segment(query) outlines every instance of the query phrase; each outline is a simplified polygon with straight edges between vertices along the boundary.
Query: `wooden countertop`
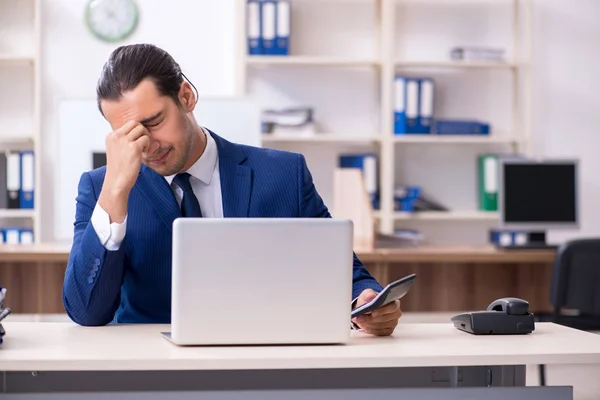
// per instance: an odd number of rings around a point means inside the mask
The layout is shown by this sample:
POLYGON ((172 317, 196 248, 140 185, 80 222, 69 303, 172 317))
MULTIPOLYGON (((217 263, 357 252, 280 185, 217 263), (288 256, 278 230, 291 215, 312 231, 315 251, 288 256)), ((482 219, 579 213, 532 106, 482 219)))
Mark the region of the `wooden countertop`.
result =
POLYGON ((377 337, 353 331, 350 342, 345 345, 295 346, 223 346, 179 347, 163 338, 160 332, 169 330, 170 325, 111 325, 100 327, 83 327, 70 323, 27 323, 5 321, 4 326, 7 333, 1 348, 0 371, 146 370, 235 370, 353 368, 418 367, 440 366, 564 364, 600 363, 600 336, 554 324, 542 323, 536 325, 536 329, 531 335, 504 335, 476 336, 457 330, 451 323, 437 324, 400 324, 391 337, 377 337))
MULTIPOLYGON (((420 262, 425 263, 550 263, 554 261, 555 250, 548 249, 536 250, 499 250, 491 246, 445 245, 421 245, 421 246, 397 248, 377 248, 372 250, 356 249, 357 256, 364 262, 373 263, 380 262, 384 263, 395 262, 402 263, 409 262, 416 263, 420 262)), ((48 262, 67 263, 70 249, 70 243, 47 243, 32 245, 0 245, 0 262, 48 262)))
POLYGON ((23 245, 0 245, 0 262, 67 262, 70 250, 70 243, 43 243, 45 244, 23 245))
POLYGON ((411 262, 416 263, 420 262, 427 263, 550 263, 554 261, 555 250, 547 249, 500 250, 490 245, 422 245, 413 247, 393 248, 381 248, 370 251, 363 251, 357 250, 357 254, 363 262, 411 262))

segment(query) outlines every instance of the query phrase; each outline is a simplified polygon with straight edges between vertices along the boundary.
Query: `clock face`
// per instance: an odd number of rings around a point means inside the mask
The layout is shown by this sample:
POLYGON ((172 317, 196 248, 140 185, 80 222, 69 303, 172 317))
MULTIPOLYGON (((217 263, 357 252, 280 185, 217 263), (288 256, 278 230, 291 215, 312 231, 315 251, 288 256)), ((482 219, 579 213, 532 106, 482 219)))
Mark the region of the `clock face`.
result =
POLYGON ((131 34, 137 25, 138 19, 138 10, 134 0, 89 0, 86 7, 86 19, 89 29, 99 38, 105 41, 112 42, 122 40, 131 34))

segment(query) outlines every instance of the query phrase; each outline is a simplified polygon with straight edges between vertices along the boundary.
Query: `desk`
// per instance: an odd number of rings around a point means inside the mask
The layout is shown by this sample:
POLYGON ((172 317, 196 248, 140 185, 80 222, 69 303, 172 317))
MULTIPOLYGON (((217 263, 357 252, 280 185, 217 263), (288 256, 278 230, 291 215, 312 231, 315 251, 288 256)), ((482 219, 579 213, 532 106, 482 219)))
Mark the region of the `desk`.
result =
MULTIPOLYGON (((424 245, 422 246, 395 248, 355 249, 356 253, 361 260, 366 263, 422 262, 429 263, 441 262, 446 263, 543 263, 553 263, 555 250, 499 250, 492 246, 442 245, 424 245)), ((69 243, 48 243, 35 245, 0 245, 0 262, 52 262, 67 263, 70 249, 69 243)))
POLYGON ((0 262, 15 262, 32 263, 36 262, 45 263, 60 263, 65 264, 67 263, 71 246, 66 243, 45 243, 47 244, 24 245, 0 245, 0 262))
POLYGON ((363 262, 370 263, 376 262, 395 263, 474 263, 478 264, 485 263, 551 263, 554 259, 555 251, 548 249, 501 250, 491 246, 443 245, 425 245, 420 246, 397 248, 378 248, 371 250, 356 249, 356 253, 363 262))
MULTIPOLYGON (((376 279, 384 284, 411 273, 418 274, 418 282, 403 302, 403 309, 407 311, 424 312, 428 311, 441 312, 481 309, 497 298, 510 296, 526 298, 534 311, 550 311, 549 296, 554 250, 532 250, 502 251, 489 246, 444 246, 424 245, 417 247, 408 247, 396 249, 379 248, 372 250, 357 249, 356 253, 376 279)), ((64 313, 61 296, 63 278, 70 248, 68 243, 24 246, 0 246, 0 284, 10 288, 7 303, 16 313, 64 313)))
MULTIPOLYGON (((281 395, 295 394, 295 398, 365 398, 355 396, 363 390, 374 396, 376 390, 385 390, 395 395, 408 394, 410 399, 459 399, 467 393, 479 393, 488 400, 506 398, 525 399, 571 399, 570 388, 525 388, 525 364, 569 364, 600 363, 600 336, 552 324, 538 324, 533 334, 513 336, 474 336, 457 330, 450 324, 400 324, 393 336, 381 338, 354 332, 348 345, 317 346, 178 347, 162 338, 159 333, 170 329, 168 325, 117 325, 101 327, 82 327, 69 323, 28 323, 7 321, 5 325, 7 335, 0 351, 0 370, 4 375, 0 388, 9 393, 109 391, 118 392, 161 390, 172 391, 205 391, 209 399, 259 399, 274 393, 281 395), (303 388, 304 392, 289 392, 303 388)), ((468 398, 484 398, 477 395, 468 398)))
POLYGON ((403 301, 403 309, 407 311, 423 312, 428 311, 440 312, 485 309, 487 305, 496 299, 504 297, 520 297, 528 300, 535 311, 548 311, 552 309, 549 300, 555 250, 550 249, 528 250, 500 250, 488 245, 480 246, 452 245, 424 245, 416 247, 406 247, 398 249, 376 249, 372 251, 357 252, 369 270, 378 281, 386 283, 396 280, 411 273, 416 273, 418 277, 418 284, 414 284, 410 294, 403 301))

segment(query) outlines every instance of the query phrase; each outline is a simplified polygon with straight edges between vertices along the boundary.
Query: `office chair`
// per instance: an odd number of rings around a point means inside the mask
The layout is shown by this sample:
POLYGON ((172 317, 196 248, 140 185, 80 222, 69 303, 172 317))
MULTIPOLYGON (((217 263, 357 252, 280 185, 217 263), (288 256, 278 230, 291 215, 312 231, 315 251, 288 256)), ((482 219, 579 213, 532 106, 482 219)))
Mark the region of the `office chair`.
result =
MULTIPOLYGON (((577 329, 587 331, 600 331, 600 238, 570 240, 558 248, 554 264, 550 298, 554 310, 549 313, 534 313, 537 322, 551 322, 577 329)), ((546 382, 545 365, 539 365, 540 386, 545 386, 546 382)))

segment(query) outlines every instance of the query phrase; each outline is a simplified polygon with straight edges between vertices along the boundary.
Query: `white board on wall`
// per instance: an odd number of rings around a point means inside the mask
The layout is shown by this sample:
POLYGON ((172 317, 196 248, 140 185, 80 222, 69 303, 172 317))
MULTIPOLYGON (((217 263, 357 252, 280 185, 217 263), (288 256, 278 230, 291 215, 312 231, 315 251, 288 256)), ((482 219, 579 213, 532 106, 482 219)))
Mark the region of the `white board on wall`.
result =
POLYGON ((98 111, 95 100, 72 100, 60 102, 58 113, 59 122, 57 147, 58 152, 55 156, 54 216, 55 220, 54 229, 54 235, 57 240, 71 240, 73 235, 73 225, 75 214, 75 204, 78 184, 82 173, 92 169, 92 152, 105 152, 105 136, 111 132, 111 127, 98 111))
MULTIPOLYGON (((78 183, 82 174, 92 169, 92 156, 94 152, 105 152, 105 139, 107 134, 111 132, 111 127, 98 110, 95 100, 64 100, 59 103, 59 124, 55 170, 54 211, 55 221, 53 233, 56 241, 71 240, 73 235, 73 226, 78 183)), ((256 146, 260 146, 260 111, 258 105, 247 99, 222 99, 208 100, 198 100, 194 114, 198 123, 210 129, 220 136, 232 142, 256 146)))

